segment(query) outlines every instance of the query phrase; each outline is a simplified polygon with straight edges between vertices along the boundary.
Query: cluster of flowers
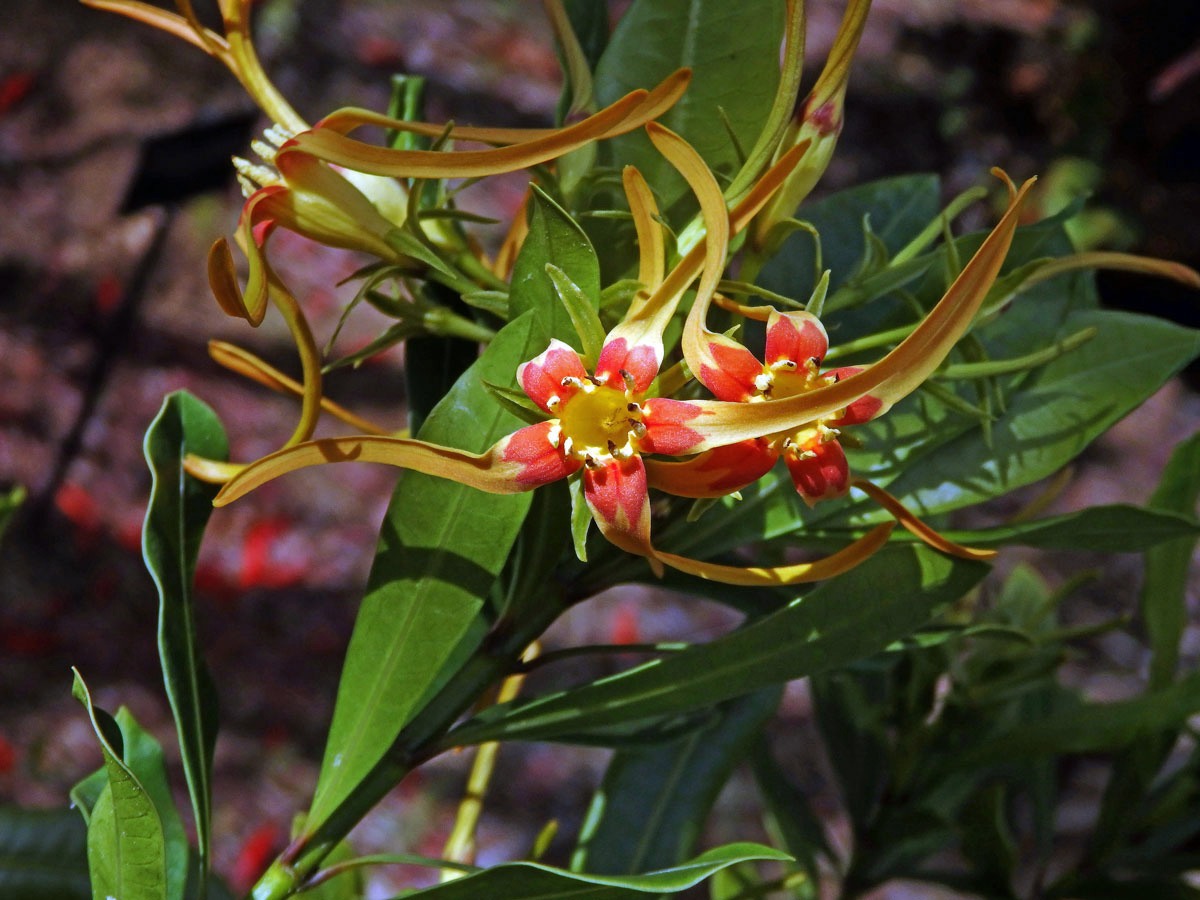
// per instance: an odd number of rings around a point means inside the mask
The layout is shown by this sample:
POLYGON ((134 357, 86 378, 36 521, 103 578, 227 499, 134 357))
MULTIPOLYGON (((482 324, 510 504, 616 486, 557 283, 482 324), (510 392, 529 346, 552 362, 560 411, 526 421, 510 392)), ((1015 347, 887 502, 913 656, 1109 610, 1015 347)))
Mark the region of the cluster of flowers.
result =
POLYGON ((742 171, 724 193, 700 156, 686 141, 656 121, 685 94, 690 72, 681 69, 650 91, 636 91, 567 127, 539 130, 469 128, 405 121, 354 108, 339 110, 311 127, 296 114, 264 75, 249 36, 248 0, 220 0, 225 34, 201 26, 186 0, 176 15, 134 0, 84 0, 171 31, 226 63, 275 124, 254 148, 271 167, 237 161, 247 197, 235 237, 250 266, 243 290, 227 242, 218 240, 208 257, 211 286, 224 311, 258 324, 273 301, 295 335, 305 375, 300 385, 244 351, 214 343, 214 357, 274 388, 303 396, 300 423, 283 449, 247 465, 189 459, 192 474, 223 484, 216 505, 232 502, 270 479, 306 466, 348 460, 381 462, 434 475, 493 493, 523 492, 579 473, 588 506, 602 534, 617 547, 646 558, 657 573, 666 566, 733 584, 785 584, 830 577, 864 560, 887 540, 893 524, 879 526, 843 550, 821 560, 769 568, 724 566, 663 552, 651 541, 650 487, 683 497, 710 498, 731 494, 762 478, 782 457, 802 498, 810 504, 861 488, 925 541, 948 552, 975 558, 991 555, 942 540, 877 486, 851 478, 839 438, 841 430, 880 416, 934 372, 975 320, 1002 267, 1032 180, 1018 189, 1001 173, 1010 195, 1004 215, 925 319, 879 361, 867 367, 821 370, 829 340, 812 303, 808 311, 739 306, 738 312, 766 321, 765 355, 761 361, 733 338, 708 330, 708 314, 731 256, 730 239, 746 230, 752 246, 763 248, 823 174, 839 134, 850 62, 862 32, 870 0, 851 0, 829 60, 809 96, 796 103, 802 50, 803 4, 789 1, 781 82, 772 118, 742 171), (265 247, 274 228, 286 228, 326 244, 362 251, 406 272, 435 274, 447 262, 503 285, 526 227, 520 214, 496 260, 486 260, 453 228, 417 225, 418 240, 400 229, 413 220, 414 183, 426 179, 475 178, 547 164, 590 143, 643 128, 659 153, 683 176, 699 203, 700 217, 677 241, 677 262, 668 270, 663 228, 651 189, 636 168, 625 167, 622 182, 638 238, 640 288, 620 322, 598 341, 599 319, 580 329, 582 354, 558 339, 516 371, 517 383, 545 415, 478 454, 379 432, 321 396, 321 358, 300 308, 267 261, 265 247), (394 149, 366 144, 348 135, 363 125, 490 145, 480 150, 394 149), (682 332, 682 363, 664 370, 664 330, 692 286, 696 292, 682 332), (335 439, 310 439, 322 408, 367 433, 335 439), (716 399, 677 399, 690 372, 716 399))

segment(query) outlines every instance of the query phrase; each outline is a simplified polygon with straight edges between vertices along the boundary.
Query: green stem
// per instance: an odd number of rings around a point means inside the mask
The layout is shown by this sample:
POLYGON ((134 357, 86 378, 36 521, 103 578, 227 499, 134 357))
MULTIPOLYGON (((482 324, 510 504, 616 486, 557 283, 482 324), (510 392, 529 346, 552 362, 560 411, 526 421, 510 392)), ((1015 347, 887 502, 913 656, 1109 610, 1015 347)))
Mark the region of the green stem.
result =
POLYGON ((1080 346, 1093 338, 1097 332, 1097 328, 1089 327, 1073 334, 1051 345, 1021 357, 1006 359, 964 363, 949 366, 944 370, 933 375, 937 380, 951 380, 983 378, 1011 374, 1028 370, 1045 364, 1080 346))

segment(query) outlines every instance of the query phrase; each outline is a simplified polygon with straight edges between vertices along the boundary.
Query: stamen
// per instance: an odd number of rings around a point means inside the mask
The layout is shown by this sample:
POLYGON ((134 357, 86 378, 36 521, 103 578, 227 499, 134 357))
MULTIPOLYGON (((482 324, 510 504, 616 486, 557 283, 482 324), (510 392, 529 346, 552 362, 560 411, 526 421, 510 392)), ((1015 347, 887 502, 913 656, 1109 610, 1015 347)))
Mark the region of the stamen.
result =
POLYGON ((237 174, 236 177, 239 185, 244 197, 248 200, 259 188, 255 184, 241 174, 237 174))
POLYGON ((636 393, 636 383, 632 375, 626 370, 622 368, 619 373, 624 381, 628 395, 636 393))
POLYGON ((807 450, 800 452, 796 457, 801 460, 815 459, 818 455, 815 451, 811 450, 807 450))
POLYGON ((835 440, 841 432, 837 429, 828 427, 822 423, 818 423, 816 427, 822 444, 835 440))
MULTIPOLYGON (((558 449, 562 440, 562 430, 560 425, 554 424, 547 434, 548 440, 552 447, 558 449)), ((569 437, 566 442, 569 443, 569 437)))
POLYGON ((770 368, 773 370, 794 371, 797 369, 797 364, 795 361, 787 359, 781 359, 770 364, 770 368))
POLYGON ((627 410, 632 413, 639 413, 641 409, 640 405, 636 402, 630 402, 627 406, 627 410))
POLYGON ((568 435, 562 442, 561 450, 565 454, 570 454, 572 450, 573 443, 571 438, 568 435))
POLYGON ((629 422, 630 430, 636 438, 643 438, 647 433, 647 428, 643 422, 636 420, 629 422))
POLYGON ((613 455, 619 459, 630 459, 635 455, 636 451, 630 444, 627 444, 623 447, 613 451, 613 455))
POLYGON ((261 188, 279 182, 277 173, 265 166, 255 164, 243 158, 234 156, 232 162, 236 172, 261 188))
POLYGON ((250 145, 252 150, 265 162, 269 164, 273 163, 275 159, 276 151, 275 147, 261 140, 253 139, 250 145))
POLYGON ((277 123, 264 130, 264 136, 273 144, 277 147, 281 147, 287 141, 294 137, 296 133, 277 123))
POLYGON ((806 370, 811 374, 815 374, 819 371, 820 361, 815 357, 810 357, 804 363, 806 370))
POLYGON ((756 389, 761 393, 765 393, 770 390, 773 384, 773 378, 771 374, 767 373, 763 373, 755 377, 754 384, 756 389))
POLYGON ((561 398, 557 395, 551 395, 546 401, 546 406, 553 411, 561 404, 561 398))

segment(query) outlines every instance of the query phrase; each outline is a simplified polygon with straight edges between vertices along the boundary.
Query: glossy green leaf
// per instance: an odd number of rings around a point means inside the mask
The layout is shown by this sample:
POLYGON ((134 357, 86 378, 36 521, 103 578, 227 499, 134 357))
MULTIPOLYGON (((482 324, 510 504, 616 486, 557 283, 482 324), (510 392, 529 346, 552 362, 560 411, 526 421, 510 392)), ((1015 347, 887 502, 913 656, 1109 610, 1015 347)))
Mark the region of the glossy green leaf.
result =
POLYGON ((727 866, 754 860, 788 860, 787 855, 768 847, 751 843, 736 843, 710 850, 688 862, 662 870, 639 875, 609 876, 578 873, 532 863, 508 863, 492 867, 438 886, 406 894, 406 898, 433 900, 532 900, 536 898, 559 900, 622 900, 642 894, 671 894, 692 887, 727 866))
MULTIPOLYGON (((898 252, 939 213, 940 189, 938 177, 932 173, 883 179, 842 191, 802 207, 796 216, 816 227, 821 237, 822 267, 831 270, 830 289, 835 290, 850 278, 867 249, 862 224, 864 216, 869 217, 872 232, 892 254, 898 252)), ((764 287, 791 296, 806 296, 814 287, 815 247, 812 237, 804 231, 795 231, 784 243, 780 251, 764 269, 759 280, 764 287)), ((838 334, 830 334, 834 343, 843 338, 838 334)))
POLYGON ((87 688, 79 674, 75 671, 74 694, 86 708, 103 753, 109 781, 93 809, 88 829, 87 854, 94 900, 118 897, 122 900, 168 900, 168 875, 163 825, 151 795, 123 760, 120 746, 114 747, 113 740, 121 742, 121 730, 115 721, 102 710, 93 706, 87 688))
POLYGON ((185 391, 169 395, 145 435, 143 450, 152 475, 152 486, 143 529, 143 556, 159 595, 158 647, 165 687, 176 725, 184 770, 195 819, 201 866, 207 871, 210 852, 212 761, 218 726, 217 696, 196 633, 193 584, 197 556, 217 488, 191 477, 183 469, 183 458, 189 453, 223 461, 228 456, 228 444, 223 428, 212 409, 185 391))
MULTIPOLYGON (((939 429, 934 443, 915 450, 903 463, 904 469, 886 487, 911 509, 926 516, 982 501, 1053 474, 1081 452, 1092 440, 1141 403, 1200 352, 1200 333, 1158 319, 1110 311, 1085 311, 1070 316, 1062 325, 1064 335, 1091 326, 1099 331, 1092 341, 1030 374, 1009 402, 1006 411, 993 422, 991 448, 978 427, 961 422, 939 429)), ((911 425, 891 413, 868 425, 866 438, 874 447, 885 448, 907 440, 890 432, 911 425)), ((849 519, 858 524, 884 520, 887 514, 865 502, 811 523, 824 526, 849 519)))
POLYGON ((948 558, 922 547, 894 548, 879 553, 862 565, 830 581, 776 613, 766 615, 721 638, 657 660, 594 683, 530 701, 492 707, 450 733, 446 741, 449 746, 492 740, 533 740, 614 723, 687 712, 767 686, 802 677, 870 655, 925 623, 938 605, 955 600, 972 587, 987 570, 985 566, 948 558))
POLYGON ((509 315, 515 317, 533 310, 547 334, 565 342, 579 350, 584 346, 545 266, 552 264, 582 293, 593 311, 599 308, 600 272, 598 259, 590 241, 578 224, 541 189, 533 184, 529 211, 529 230, 514 264, 509 297, 509 315))
POLYGON ((23 809, 11 806, 0 806, 0 900, 90 900, 92 895, 89 885, 86 844, 87 830, 76 813, 67 809, 23 809))
MULTIPOLYGON (((307 829, 316 829, 372 768, 444 675, 443 669, 462 641, 480 633, 476 623, 530 506, 530 495, 494 496, 434 477, 410 472, 402 475, 382 526, 381 539, 345 661, 331 729, 307 829)), ((420 433, 420 438, 478 452, 523 424, 491 400, 481 382, 511 385, 518 365, 544 349, 546 338, 534 315, 527 315, 503 328, 479 359, 431 413, 420 433)))
MULTIPOLYGON (((1179 657, 1179 644, 1187 619, 1185 597, 1189 570, 1197 541, 1195 532, 1147 551, 1145 562, 1145 576, 1141 597, 1141 610, 1151 648, 1150 687, 1163 687, 1174 679, 1179 657)), ((1194 516, 1200 492, 1200 431, 1175 448, 1149 505, 1152 509, 1194 516)))
POLYGON ((552 263, 546 263, 546 270, 581 342, 585 356, 593 360, 599 357, 605 338, 605 331, 600 321, 594 301, 559 268, 552 263))
POLYGON ((775 686, 723 703, 706 716, 706 721, 677 741, 616 752, 584 818, 579 841, 571 862, 572 871, 610 874, 636 873, 676 865, 693 852, 715 798, 779 701, 782 688, 775 686))
MULTIPOLYGON (((597 102, 603 107, 636 88, 652 88, 678 68, 691 67, 693 74, 686 94, 659 121, 689 142, 715 172, 731 177, 739 165, 738 151, 721 121, 723 109, 743 147, 752 146, 767 118, 779 79, 779 55, 783 32, 783 5, 773 0, 745 0, 734 5, 720 0, 636 0, 620 19, 597 65, 594 85, 597 102)), ((601 144, 601 161, 616 168, 633 163, 654 187, 662 210, 668 213, 687 190, 686 184, 640 130, 601 144)))

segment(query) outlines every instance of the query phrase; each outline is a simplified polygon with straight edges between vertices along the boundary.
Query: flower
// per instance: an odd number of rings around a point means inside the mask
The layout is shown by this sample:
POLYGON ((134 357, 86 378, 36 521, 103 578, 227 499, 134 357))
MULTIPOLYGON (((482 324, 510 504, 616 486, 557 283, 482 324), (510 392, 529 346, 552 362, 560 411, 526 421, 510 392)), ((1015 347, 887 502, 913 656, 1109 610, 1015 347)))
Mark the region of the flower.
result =
POLYGON ((773 568, 721 566, 661 552, 652 545, 645 454, 677 456, 691 451, 704 437, 687 424, 698 415, 694 403, 649 395, 664 356, 662 332, 687 288, 698 275, 697 301, 706 305, 723 271, 731 226, 744 227, 804 151, 788 155, 730 215, 714 179, 697 153, 678 136, 654 122, 645 127, 654 144, 683 175, 699 196, 708 229, 705 244, 689 254, 666 276, 651 257, 661 245, 650 240, 647 228, 656 228, 654 202, 637 170, 627 169, 623 175, 637 227, 643 231, 641 271, 654 289, 637 297, 623 320, 602 341, 592 375, 575 349, 555 339, 543 353, 517 368, 517 381, 529 397, 552 419, 521 428, 478 455, 417 440, 368 435, 303 443, 274 453, 241 471, 218 493, 215 503, 223 506, 277 475, 310 465, 347 460, 383 462, 453 480, 481 490, 499 494, 523 492, 581 472, 585 498, 601 533, 616 546, 645 557, 660 574, 664 564, 708 578, 746 584, 785 584, 830 577, 866 558, 887 540, 892 525, 882 525, 843 550, 823 560, 773 568))
MULTIPOLYGON (((842 408, 803 423, 793 429, 716 448, 685 462, 654 462, 651 467, 651 484, 675 494, 697 497, 713 497, 728 494, 760 478, 782 455, 799 495, 811 506, 820 500, 844 495, 850 488, 849 468, 838 438, 841 428, 866 422, 885 412, 890 404, 868 393, 842 408)), ((862 368, 850 367, 819 371, 829 345, 825 328, 814 314, 798 311, 781 313, 772 309, 767 323, 764 362, 760 362, 746 348, 724 336, 711 335, 708 351, 702 354, 696 376, 719 400, 749 403, 800 396, 862 372, 862 368)))

